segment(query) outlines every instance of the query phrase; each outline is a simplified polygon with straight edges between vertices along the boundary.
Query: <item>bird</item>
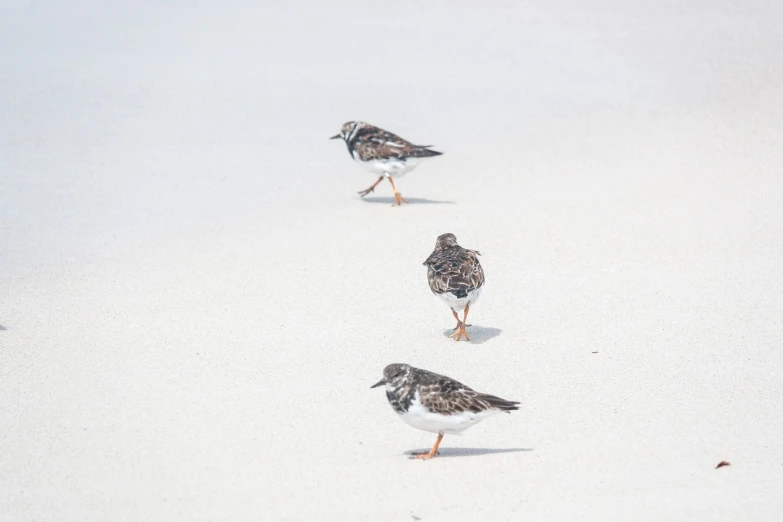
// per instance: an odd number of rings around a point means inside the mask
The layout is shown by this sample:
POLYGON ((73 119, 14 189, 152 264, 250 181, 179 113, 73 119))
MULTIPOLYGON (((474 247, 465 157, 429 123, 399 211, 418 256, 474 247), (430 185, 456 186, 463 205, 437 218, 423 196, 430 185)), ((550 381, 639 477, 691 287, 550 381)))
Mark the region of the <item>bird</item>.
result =
POLYGON ((342 125, 340 133, 329 139, 343 139, 347 146, 349 154, 366 169, 379 175, 378 179, 368 188, 357 193, 363 197, 374 191, 375 187, 385 178, 391 183, 394 195, 394 201, 392 206, 399 205, 403 202, 407 203, 394 184, 394 178, 402 177, 416 167, 421 160, 443 154, 430 149, 431 145, 415 145, 392 133, 361 121, 349 121, 342 125))
POLYGON ((450 232, 438 236, 434 250, 422 265, 427 266, 427 276, 430 290, 449 306, 457 322, 455 332, 449 336, 458 341, 464 336, 466 340, 470 340, 465 328, 469 326, 466 322, 470 306, 476 302, 480 296, 485 280, 484 272, 478 258, 479 251, 462 248, 457 242, 456 236, 450 232), (461 321, 458 312, 465 312, 461 321))
POLYGON ((458 434, 482 420, 499 412, 509 413, 519 409, 519 402, 506 400, 493 395, 477 392, 451 378, 405 364, 390 364, 384 368, 382 379, 370 388, 374 388, 384 385, 388 401, 404 422, 418 429, 438 434, 437 440, 429 452, 414 453, 409 458, 428 460, 436 455, 444 434, 458 434))

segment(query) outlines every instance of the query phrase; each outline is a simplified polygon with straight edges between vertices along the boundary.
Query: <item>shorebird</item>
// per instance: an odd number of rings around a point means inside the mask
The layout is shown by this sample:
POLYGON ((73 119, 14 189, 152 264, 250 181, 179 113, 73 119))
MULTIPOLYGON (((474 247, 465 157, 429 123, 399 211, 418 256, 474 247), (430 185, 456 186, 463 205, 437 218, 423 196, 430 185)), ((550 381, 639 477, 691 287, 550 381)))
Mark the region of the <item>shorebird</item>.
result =
POLYGON ((415 145, 394 134, 361 121, 349 121, 342 125, 340 133, 329 139, 343 139, 352 158, 358 162, 366 169, 379 175, 378 179, 368 188, 358 192, 361 198, 374 191, 375 187, 385 178, 391 183, 394 195, 394 202, 392 206, 399 205, 403 202, 408 203, 397 190, 394 184, 394 178, 400 178, 415 168, 421 160, 443 154, 429 149, 429 145, 425 146, 415 145))
POLYGON ((385 385, 386 394, 388 401, 404 422, 418 429, 439 434, 431 451, 413 454, 410 458, 429 460, 436 455, 444 434, 458 434, 484 419, 497 413, 518 410, 519 402, 510 401, 488 394, 477 392, 453 379, 405 364, 389 364, 383 371, 383 378, 371 388, 385 385))
POLYGON ((427 274, 428 281, 431 291, 449 306, 457 322, 455 333, 450 336, 458 341, 464 336, 466 340, 470 340, 465 329, 468 325, 466 321, 470 306, 478 300, 485 280, 484 273, 478 258, 480 252, 473 250, 465 249, 458 244, 455 235, 451 233, 445 233, 438 237, 433 251, 423 264, 428 267, 427 274), (465 311, 461 321, 458 313, 465 311))

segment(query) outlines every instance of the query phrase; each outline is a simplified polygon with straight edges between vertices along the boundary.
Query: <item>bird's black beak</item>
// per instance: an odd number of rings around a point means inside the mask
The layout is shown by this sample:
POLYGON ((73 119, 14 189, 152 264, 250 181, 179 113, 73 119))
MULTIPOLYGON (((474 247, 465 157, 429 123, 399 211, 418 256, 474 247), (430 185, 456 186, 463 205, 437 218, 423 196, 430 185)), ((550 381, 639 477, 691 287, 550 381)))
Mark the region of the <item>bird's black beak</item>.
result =
POLYGON ((386 381, 382 379, 377 383, 372 386, 371 387, 371 388, 375 388, 386 384, 386 381))
POLYGON ((342 138, 342 135, 340 134, 338 134, 329 138, 330 140, 334 139, 338 139, 342 138))

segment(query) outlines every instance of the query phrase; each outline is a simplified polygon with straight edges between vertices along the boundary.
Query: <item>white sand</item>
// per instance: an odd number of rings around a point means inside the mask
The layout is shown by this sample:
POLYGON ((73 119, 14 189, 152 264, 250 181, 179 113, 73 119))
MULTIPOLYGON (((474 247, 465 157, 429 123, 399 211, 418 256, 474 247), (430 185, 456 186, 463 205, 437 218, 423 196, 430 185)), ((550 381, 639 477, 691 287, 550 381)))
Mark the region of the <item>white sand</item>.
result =
POLYGON ((37 3, 1 8, 0 82, 0 390, 0 519, 5 521, 272 520, 420 520, 774 521, 783 509, 783 34, 783 10, 766 1, 632 2, 502 2, 480 9, 467 2, 298 2, 289 6, 168 4, 148 0, 126 9, 91 0, 56 8, 37 3), (396 419, 381 390, 369 390, 389 362, 406 362, 452 376, 480 390, 524 402, 521 411, 487 420, 458 437, 445 437, 441 457, 426 463, 406 460, 405 451, 429 448, 435 438, 396 419), (398 183, 411 205, 393 210, 387 183, 367 202, 354 195, 374 180, 347 156, 343 143, 327 140, 344 121, 358 117, 445 152, 398 183), (422 265, 437 235, 449 231, 482 254, 489 284, 471 315, 473 343, 455 344, 443 335, 454 319, 428 291, 422 265))

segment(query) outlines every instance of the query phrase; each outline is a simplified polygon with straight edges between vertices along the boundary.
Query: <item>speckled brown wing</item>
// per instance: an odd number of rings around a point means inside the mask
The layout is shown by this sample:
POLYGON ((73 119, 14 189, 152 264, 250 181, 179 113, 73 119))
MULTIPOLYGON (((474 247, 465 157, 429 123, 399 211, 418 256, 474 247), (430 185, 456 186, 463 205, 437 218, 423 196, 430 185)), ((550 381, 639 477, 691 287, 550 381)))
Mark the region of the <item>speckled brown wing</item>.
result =
POLYGON ((468 293, 482 286, 485 280, 484 273, 478 258, 479 252, 458 247, 439 252, 433 252, 423 264, 428 267, 428 280, 431 291, 436 295, 451 291, 458 297, 466 297, 468 293))
POLYGON ((423 406, 435 413, 450 415, 466 412, 472 412, 477 413, 482 411, 491 410, 509 411, 518 410, 518 402, 510 401, 494 396, 477 392, 466 386, 448 377, 436 376, 437 378, 431 380, 425 384, 420 385, 418 389, 420 400, 423 406))
POLYGON ((401 159, 417 157, 427 157, 439 155, 442 153, 429 150, 424 146, 415 145, 390 132, 376 128, 368 128, 358 132, 352 141, 353 148, 358 154, 362 161, 369 161, 379 159, 401 159))

